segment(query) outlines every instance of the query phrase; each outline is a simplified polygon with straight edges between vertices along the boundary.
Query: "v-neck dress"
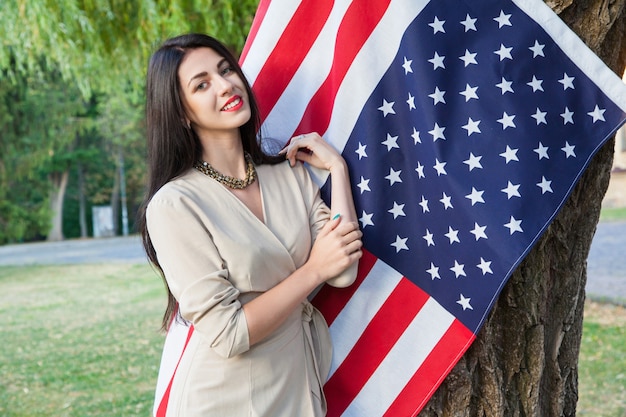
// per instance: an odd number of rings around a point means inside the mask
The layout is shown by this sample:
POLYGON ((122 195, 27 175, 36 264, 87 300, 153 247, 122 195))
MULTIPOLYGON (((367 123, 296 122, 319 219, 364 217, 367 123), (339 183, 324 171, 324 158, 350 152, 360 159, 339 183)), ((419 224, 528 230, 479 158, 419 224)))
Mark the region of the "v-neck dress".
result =
MULTIPOLYGON (((320 313, 306 300, 278 329, 262 341, 251 347, 243 305, 276 285, 305 263, 318 232, 329 219, 330 210, 320 197, 319 189, 300 162, 293 168, 286 162, 276 165, 256 166, 262 201, 264 223, 257 217, 231 192, 216 181, 193 169, 163 186, 152 198, 147 208, 148 230, 170 290, 178 302, 182 317, 194 325, 195 330, 178 365, 169 396, 166 416, 220 416, 317 417, 325 415, 326 407, 322 387, 329 372, 332 347, 327 325, 320 313)), ((354 281, 354 276, 336 277, 337 285, 344 286, 354 281)))

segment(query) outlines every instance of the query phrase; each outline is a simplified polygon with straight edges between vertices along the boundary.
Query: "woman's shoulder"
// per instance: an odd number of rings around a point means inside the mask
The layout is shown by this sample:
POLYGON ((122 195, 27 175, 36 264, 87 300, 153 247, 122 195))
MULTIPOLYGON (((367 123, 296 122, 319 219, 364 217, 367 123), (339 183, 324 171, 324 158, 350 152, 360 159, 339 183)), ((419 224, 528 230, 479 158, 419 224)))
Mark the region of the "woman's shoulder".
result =
POLYGON ((197 195, 199 187, 198 182, 198 177, 192 168, 183 174, 171 180, 162 186, 154 195, 151 199, 148 205, 167 203, 171 205, 180 200, 197 195))

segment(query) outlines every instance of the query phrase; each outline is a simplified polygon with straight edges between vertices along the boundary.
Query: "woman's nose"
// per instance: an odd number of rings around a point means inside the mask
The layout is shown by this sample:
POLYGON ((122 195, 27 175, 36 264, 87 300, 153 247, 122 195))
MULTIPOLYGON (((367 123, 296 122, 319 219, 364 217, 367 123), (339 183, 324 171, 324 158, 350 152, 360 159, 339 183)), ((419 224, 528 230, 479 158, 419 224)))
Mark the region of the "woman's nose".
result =
POLYGON ((219 92, 222 95, 231 92, 233 87, 233 83, 228 79, 222 76, 219 76, 218 80, 219 92))

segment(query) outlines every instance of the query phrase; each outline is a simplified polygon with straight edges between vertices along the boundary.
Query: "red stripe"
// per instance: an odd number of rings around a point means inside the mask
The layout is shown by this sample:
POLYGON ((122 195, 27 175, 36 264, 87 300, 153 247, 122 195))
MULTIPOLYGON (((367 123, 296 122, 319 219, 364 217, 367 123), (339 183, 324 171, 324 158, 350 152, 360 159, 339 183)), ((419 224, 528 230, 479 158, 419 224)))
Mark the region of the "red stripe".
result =
POLYGON ((261 0, 257 8, 254 19, 251 26, 248 36, 240 57, 240 65, 244 65, 243 64, 251 46, 252 45, 267 11, 272 0, 261 0))
POLYGON ((326 21, 332 9, 333 0, 317 0, 315 1, 303 1, 294 14, 282 34, 274 49, 265 62, 254 83, 254 91, 259 100, 260 119, 264 121, 291 80, 310 49, 326 21))
POLYGON ((361 284, 370 271, 377 260, 376 257, 366 250, 363 250, 363 255, 359 262, 357 276, 355 282, 351 285, 345 288, 336 288, 325 284, 312 300, 312 304, 322 313, 328 324, 330 326, 361 284))
POLYGON ((416 416, 426 404, 435 391, 474 340, 476 336, 458 320, 454 320, 450 327, 430 353, 422 365, 408 382, 384 415, 388 417, 403 416, 416 416))
POLYGON ((299 125, 294 134, 305 132, 316 131, 322 134, 326 131, 330 122, 334 101, 341 84, 354 59, 384 14, 391 0, 355 0, 350 5, 338 30, 333 63, 330 73, 324 82, 308 104, 307 108, 299 125))
POLYGON ((352 350, 327 382, 324 387, 328 405, 328 417, 340 416, 359 392, 408 326, 429 298, 427 294, 407 279, 403 277, 394 290, 370 322, 352 350))

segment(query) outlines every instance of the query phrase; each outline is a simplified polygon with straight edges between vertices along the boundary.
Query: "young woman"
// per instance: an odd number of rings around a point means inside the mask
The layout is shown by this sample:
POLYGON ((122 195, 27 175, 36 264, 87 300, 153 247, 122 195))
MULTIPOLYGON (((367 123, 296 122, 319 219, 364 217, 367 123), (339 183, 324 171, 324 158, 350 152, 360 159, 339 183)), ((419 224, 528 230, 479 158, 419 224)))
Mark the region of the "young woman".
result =
POLYGON ((347 287, 355 280, 357 260, 361 257, 361 240, 344 159, 315 132, 294 137, 278 156, 265 154, 258 139, 259 117, 252 91, 233 55, 218 41, 206 35, 191 34, 169 39, 151 57, 147 77, 147 121, 149 184, 145 207, 139 220, 146 253, 165 279, 169 298, 163 324, 166 329, 177 314, 196 327, 171 385, 167 416, 252 416, 291 417, 324 416, 326 407, 322 387, 328 374, 332 349, 327 326, 320 314, 306 299, 322 283, 347 287), (331 179, 331 208, 323 202, 302 161, 329 171, 331 179))

